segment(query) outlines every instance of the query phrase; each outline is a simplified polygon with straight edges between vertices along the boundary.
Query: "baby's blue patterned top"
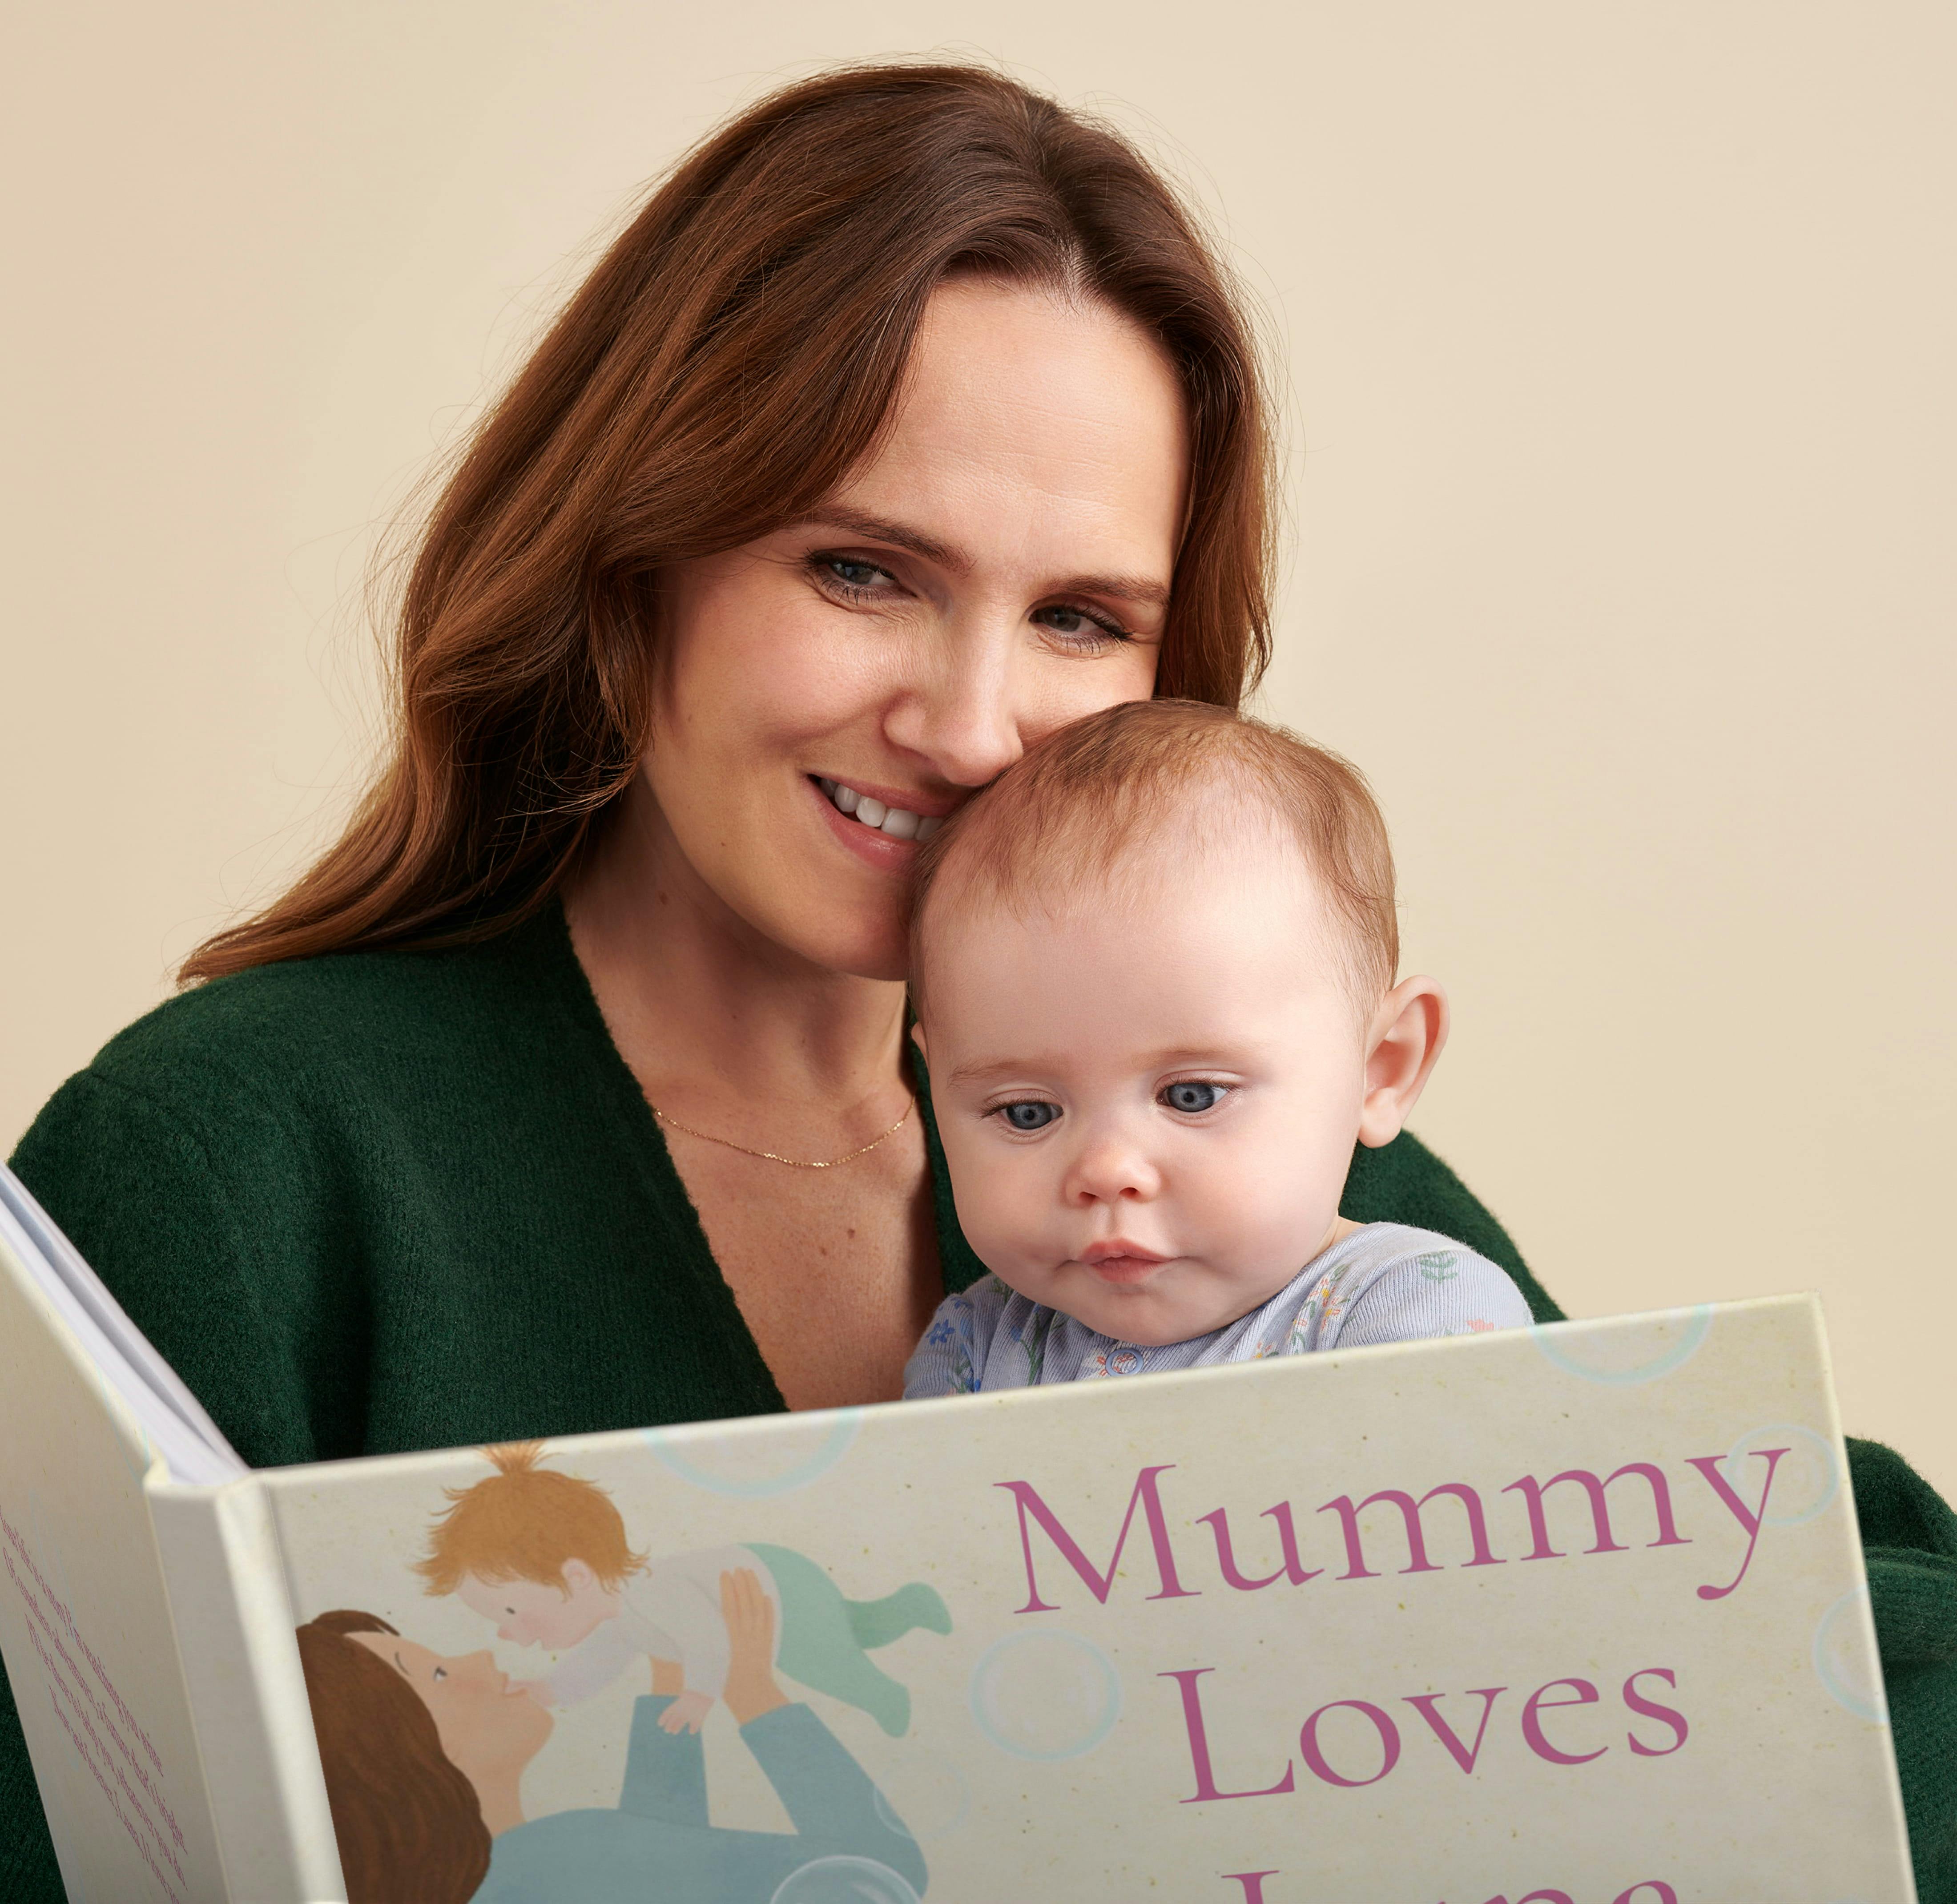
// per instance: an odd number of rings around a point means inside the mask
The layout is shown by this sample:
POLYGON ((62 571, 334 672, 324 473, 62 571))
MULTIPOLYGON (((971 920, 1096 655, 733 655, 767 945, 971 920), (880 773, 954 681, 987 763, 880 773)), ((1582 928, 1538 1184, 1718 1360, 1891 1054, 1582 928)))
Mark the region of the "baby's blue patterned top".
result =
POLYGON ((990 1274, 943 1302, 906 1368, 904 1393, 907 1400, 1178 1370, 1282 1355, 1529 1326, 1532 1317, 1522 1295, 1504 1270, 1469 1248, 1435 1233, 1403 1225, 1366 1225, 1319 1254, 1263 1305, 1221 1329, 1199 1337, 1152 1347, 1124 1343, 1013 1292, 990 1274))

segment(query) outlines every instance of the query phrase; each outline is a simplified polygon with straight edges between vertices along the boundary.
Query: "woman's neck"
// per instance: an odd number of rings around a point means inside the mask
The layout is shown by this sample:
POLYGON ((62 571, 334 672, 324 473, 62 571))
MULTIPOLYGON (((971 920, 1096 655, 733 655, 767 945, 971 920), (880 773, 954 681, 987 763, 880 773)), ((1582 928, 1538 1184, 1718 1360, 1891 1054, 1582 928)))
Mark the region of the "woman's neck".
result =
POLYGON ((520 1789, 522 1766, 469 1775, 477 1795, 483 1822, 493 1838, 526 1822, 521 1805, 520 1789))
POLYGON ((565 897, 574 946, 619 1049, 653 1102, 684 1119, 688 1105, 704 1118, 747 1104, 779 1107, 793 1123, 798 1107, 829 1124, 853 1115, 884 1118, 890 1108, 904 1038, 904 989, 901 982, 865 979, 820 968, 767 940, 707 888, 679 851, 643 781, 627 797, 624 811, 565 897))

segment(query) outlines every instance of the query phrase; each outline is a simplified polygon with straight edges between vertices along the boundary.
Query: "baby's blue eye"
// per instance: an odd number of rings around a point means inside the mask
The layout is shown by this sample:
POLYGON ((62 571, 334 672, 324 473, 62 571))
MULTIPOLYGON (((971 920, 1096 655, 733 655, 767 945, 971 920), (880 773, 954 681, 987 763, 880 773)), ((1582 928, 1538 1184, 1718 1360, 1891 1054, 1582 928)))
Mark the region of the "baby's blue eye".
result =
POLYGON ((1045 1128, 1060 1115, 1059 1106, 1043 1101, 1023 1101, 999 1106, 999 1113, 1010 1128, 1020 1132, 1033 1132, 1045 1128))
POLYGON ((1180 1113, 1196 1114, 1207 1111, 1220 1102, 1226 1087, 1203 1081, 1180 1081, 1167 1086, 1159 1095, 1159 1101, 1180 1113))

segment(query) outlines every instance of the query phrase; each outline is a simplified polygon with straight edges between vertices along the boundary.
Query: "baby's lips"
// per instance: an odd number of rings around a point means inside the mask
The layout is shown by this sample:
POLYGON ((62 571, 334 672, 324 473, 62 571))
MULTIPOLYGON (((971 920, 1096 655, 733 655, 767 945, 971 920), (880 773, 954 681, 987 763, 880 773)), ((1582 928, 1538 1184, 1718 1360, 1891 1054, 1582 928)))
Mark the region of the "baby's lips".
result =
POLYGON ((1118 1238, 1098 1239, 1084 1246, 1076 1259, 1092 1269, 1112 1260, 1153 1267, 1171 1259, 1165 1255, 1129 1239, 1118 1238))

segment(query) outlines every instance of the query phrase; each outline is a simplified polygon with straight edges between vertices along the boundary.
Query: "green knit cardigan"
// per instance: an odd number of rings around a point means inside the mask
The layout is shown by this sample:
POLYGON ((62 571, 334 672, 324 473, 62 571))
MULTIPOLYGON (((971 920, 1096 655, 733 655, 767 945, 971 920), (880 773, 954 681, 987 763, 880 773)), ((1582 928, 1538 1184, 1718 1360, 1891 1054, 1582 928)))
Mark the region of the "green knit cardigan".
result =
MULTIPOLYGON (((124 1032, 55 1094, 17 1148, 13 1166, 251 1464, 267 1466, 776 1412, 783 1401, 717 1267, 643 1096, 610 1039, 555 906, 517 931, 466 950, 345 954, 258 969, 181 995, 124 1032)), ((1957 1517, 1898 1456, 1873 1444, 1848 1444, 1921 1894, 1927 1904, 1957 1904, 1957 1517)), ((1559 1316, 1499 1226, 1439 1159, 1405 1136, 1381 1150, 1356 1152, 1343 1207, 1355 1219, 1405 1222, 1455 1236, 1510 1270, 1541 1320, 1559 1316)), ((11 1904, 55 1904, 62 1891, 11 1695, 0 1682, 0 1896, 11 1904)), ((927 1094, 923 1097, 944 1284, 956 1290, 982 1272, 958 1228, 927 1094)))

